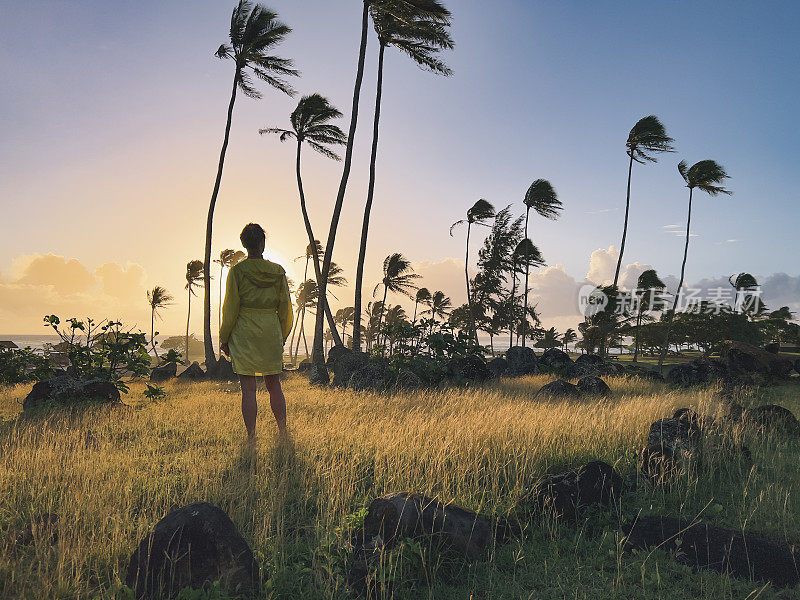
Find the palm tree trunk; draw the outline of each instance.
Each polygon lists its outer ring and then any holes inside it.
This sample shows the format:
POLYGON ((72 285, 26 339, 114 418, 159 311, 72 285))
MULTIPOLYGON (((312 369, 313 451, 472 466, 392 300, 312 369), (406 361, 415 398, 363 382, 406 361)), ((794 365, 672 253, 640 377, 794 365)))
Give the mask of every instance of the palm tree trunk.
POLYGON ((301 337, 304 344, 306 355, 308 355, 308 348, 304 330, 304 320, 306 309, 305 305, 303 305, 301 313, 300 326, 297 339, 295 351, 295 361, 299 354, 299 350, 301 339, 301 337))
POLYGON ((470 288, 470 284, 468 271, 469 255, 469 245, 471 230, 471 223, 468 222, 466 241, 465 268, 465 272, 466 288, 469 317, 470 334, 475 340, 477 343, 477 333, 475 325, 470 288))
POLYGON ((514 347, 514 335, 515 313, 516 271, 516 262, 512 262, 512 289, 510 301, 509 330, 510 337, 509 348, 514 347))
POLYGON ((640 299, 640 304, 639 311, 637 317, 637 321, 635 341, 635 349, 633 357, 632 362, 637 362, 639 350, 639 346, 640 332, 643 310, 643 306, 640 299))
POLYGON ((625 247, 628 224, 629 216, 631 182, 633 158, 633 151, 629 152, 630 158, 627 185, 626 207, 624 221, 623 232, 613 285, 616 289, 618 282, 625 247))
POLYGON ((156 358, 158 358, 158 355, 154 339, 154 323, 155 309, 153 306, 151 309, 151 345, 155 354, 156 358))
MULTIPOLYGON (((327 281, 329 275, 337 230, 350 173, 357 125, 361 89, 363 78, 368 36, 369 14, 369 0, 364 0, 363 5, 361 38, 357 71, 354 87, 353 102, 342 176, 332 216, 322 269, 322 275, 318 288, 319 300, 326 303, 327 281)), ((324 371, 324 359, 321 355, 324 329, 324 320, 322 311, 317 311, 314 340, 314 362, 320 369, 324 371)))
MULTIPOLYGON (((382 97, 385 45, 381 43, 379 50, 376 97, 373 130, 373 137, 371 154, 368 190, 363 219, 355 285, 355 294, 354 305, 356 316, 361 314, 363 278, 371 211, 374 195, 376 176, 376 164, 378 148, 382 97)), ((357 316, 354 325, 354 339, 356 332, 360 332, 361 325, 359 316, 357 316)), ((354 341, 354 350, 360 351, 360 342, 354 341)))
MULTIPOLYGON (((300 199, 301 209, 305 227, 309 241, 310 248, 314 249, 312 258, 318 290, 320 285, 321 273, 321 269, 318 256, 316 250, 316 242, 308 214, 301 173, 301 158, 302 140, 298 140, 296 160, 296 174, 300 199)), ((328 325, 336 345, 344 345, 337 329, 328 303, 324 301, 323 305, 328 325)))
POLYGON ((416 298, 415 300, 415 304, 413 321, 414 325, 416 323, 417 313, 418 304, 418 300, 416 298))
POLYGON ((382 319, 386 306, 386 300, 388 292, 388 285, 385 284, 385 288, 384 293, 383 300, 379 314, 379 318, 377 328, 377 345, 380 346, 381 340, 381 325, 382 319))
POLYGON ((204 320, 203 325, 206 369, 209 374, 215 370, 216 360, 211 335, 211 318, 210 277, 213 218, 216 203, 220 187, 226 153, 229 141, 232 118, 240 72, 237 70, 234 78, 232 91, 228 111, 225 132, 218 165, 218 169, 207 216, 205 248, 203 271, 204 291, 204 320))
POLYGON ((294 362, 293 355, 294 342, 295 334, 298 330, 299 324, 300 309, 299 306, 295 312, 295 316, 292 331, 290 342, 289 355, 290 361, 294 362))
MULTIPOLYGON (((524 290, 524 303, 522 319, 524 326, 522 337, 522 346, 526 347, 527 321, 528 295, 529 277, 529 269, 530 265, 529 254, 529 246, 526 241, 525 285, 524 290)), ((530 208, 526 207, 525 228, 524 237, 528 240, 528 225, 530 208)))
POLYGON ((681 291, 684 281, 690 235, 693 188, 690 188, 688 211, 685 246, 680 279, 673 304, 672 312, 667 315, 667 328, 664 345, 662 351, 659 361, 659 372, 663 372, 663 363, 667 354, 669 345, 669 340, 672 324, 679 300, 681 291))
POLYGON ((185 344, 186 358, 186 362, 189 363, 189 330, 190 324, 191 302, 191 289, 189 290, 188 301, 187 322, 186 329, 185 344))

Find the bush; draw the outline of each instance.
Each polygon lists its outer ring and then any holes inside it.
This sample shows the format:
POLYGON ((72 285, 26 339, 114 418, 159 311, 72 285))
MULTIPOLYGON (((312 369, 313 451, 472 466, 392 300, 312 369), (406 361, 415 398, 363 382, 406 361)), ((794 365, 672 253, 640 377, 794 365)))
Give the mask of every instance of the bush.
POLYGON ((0 383, 9 385, 45 379, 53 375, 53 366, 49 359, 36 353, 28 347, 24 349, 0 349, 0 383))

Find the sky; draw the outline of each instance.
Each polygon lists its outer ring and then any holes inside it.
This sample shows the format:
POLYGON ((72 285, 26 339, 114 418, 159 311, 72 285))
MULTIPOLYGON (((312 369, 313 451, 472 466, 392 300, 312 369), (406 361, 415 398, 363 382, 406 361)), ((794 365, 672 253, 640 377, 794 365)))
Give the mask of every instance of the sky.
MULTIPOLYGON (((725 282, 730 274, 747 271, 762 279, 766 302, 800 308, 800 270, 797 266, 800 174, 796 100, 800 92, 800 46, 796 34, 800 4, 785 2, 578 2, 500 1, 449 0, 456 48, 444 57, 455 73, 449 79, 423 72, 396 51, 387 53, 377 186, 369 242, 365 289, 372 290, 385 255, 400 251, 414 263, 426 287, 443 290, 462 303, 464 231, 447 232, 478 197, 521 214, 524 191, 537 177, 552 181, 565 208, 559 221, 532 218, 530 233, 549 265, 534 274, 532 286, 546 322, 561 327, 574 320, 576 285, 607 278, 621 235, 627 168, 624 142, 632 125, 643 116, 656 113, 676 142, 677 153, 662 156, 657 164, 634 165, 630 227, 624 261, 628 280, 648 265, 667 278, 679 275, 688 195, 675 165, 711 158, 726 167, 733 196, 695 198, 687 275, 688 282, 725 282)), ((112 317, 149 327, 145 289, 160 283, 177 296, 158 329, 177 334, 185 328, 187 299, 183 287, 186 261, 202 257, 206 215, 222 139, 234 65, 212 55, 226 38, 233 1, 0 1, 0 207, 0 334, 43 333, 42 315, 112 317)), ((214 227, 214 256, 223 248, 239 248, 238 233, 246 222, 260 222, 268 232, 268 256, 284 265, 295 280, 301 281, 306 238, 299 211, 292 146, 258 134, 259 127, 285 126, 297 100, 262 86, 263 100, 238 99, 214 227)), ((273 0, 268 4, 294 30, 276 54, 294 59, 303 76, 293 84, 302 93, 321 92, 346 114, 340 125, 346 130, 359 42, 360 3, 355 0, 273 0)), ((371 36, 353 170, 333 256, 352 282, 367 184, 377 47, 371 36)), ((304 181, 316 236, 325 239, 342 165, 308 152, 304 164, 304 181)), ((201 300, 193 301, 191 330, 201 333, 201 300)), ((339 305, 352 305, 352 290, 338 290, 339 305)), ((484 231, 476 234, 471 267, 484 231)))

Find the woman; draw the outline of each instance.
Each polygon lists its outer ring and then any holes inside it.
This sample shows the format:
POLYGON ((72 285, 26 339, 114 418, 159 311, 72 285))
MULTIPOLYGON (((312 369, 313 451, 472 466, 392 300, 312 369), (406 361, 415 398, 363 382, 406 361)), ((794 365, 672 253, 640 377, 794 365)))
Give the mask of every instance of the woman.
POLYGON ((257 377, 263 376, 270 398, 270 404, 281 435, 286 434, 286 407, 279 376, 283 368, 283 346, 292 328, 293 317, 286 274, 282 267, 263 258, 266 237, 263 229, 259 224, 249 223, 241 232, 240 239, 249 256, 231 268, 228 272, 220 333, 220 350, 231 357, 233 371, 239 375, 242 392, 242 412, 249 439, 254 440, 257 413, 256 390, 257 377))

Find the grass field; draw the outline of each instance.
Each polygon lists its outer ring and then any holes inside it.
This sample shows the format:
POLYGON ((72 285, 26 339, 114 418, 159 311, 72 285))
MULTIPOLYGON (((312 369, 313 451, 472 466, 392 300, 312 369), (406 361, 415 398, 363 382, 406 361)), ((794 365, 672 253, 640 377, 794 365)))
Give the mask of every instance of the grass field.
MULTIPOLYGON (((710 391, 671 391, 663 384, 608 378, 614 397, 608 400, 550 401, 532 399, 534 391, 549 380, 545 375, 504 381, 483 388, 430 391, 390 396, 313 389, 297 374, 286 381, 292 443, 277 445, 266 399, 260 395, 259 442, 254 452, 244 444, 237 385, 212 383, 167 385, 167 399, 153 403, 142 398, 143 385, 134 383, 125 408, 88 410, 26 419, 16 418, 26 385, 0 391, 0 537, 25 526, 38 513, 58 514, 58 543, 37 537, 31 545, 0 545, 0 598, 117 598, 127 562, 136 545, 170 508, 204 499, 225 509, 254 549, 265 576, 264 598, 344 598, 346 540, 372 498, 388 492, 412 490, 489 514, 506 515, 538 476, 596 458, 613 463, 622 474, 632 474, 650 423, 686 405, 714 415, 720 410, 710 391)), ((400 545, 390 577, 396 599, 647 599, 798 598, 799 589, 781 590, 707 571, 692 571, 661 551, 621 554, 619 524, 641 512, 700 517, 725 525, 761 532, 777 540, 800 541, 800 509, 795 499, 800 443, 779 436, 751 437, 746 440, 754 457, 749 463, 722 452, 709 452, 703 468, 685 473, 670 489, 647 488, 627 497, 615 511, 591 514, 576 527, 545 520, 531 523, 526 537, 495 548, 485 561, 468 564, 431 548, 400 545)), ((799 413, 798 384, 787 384, 744 399, 744 404, 779 403, 799 413)))

